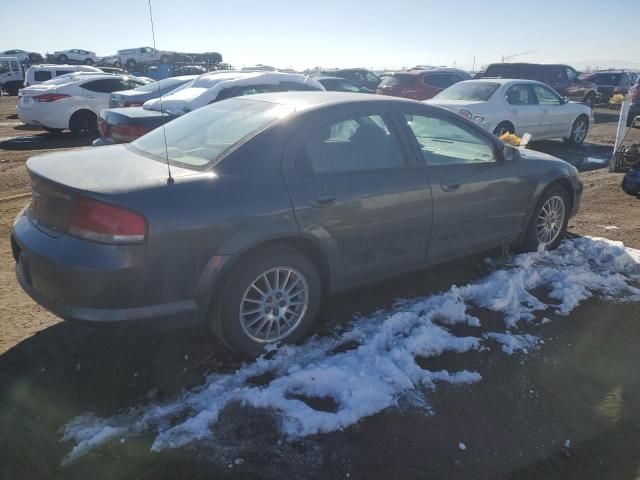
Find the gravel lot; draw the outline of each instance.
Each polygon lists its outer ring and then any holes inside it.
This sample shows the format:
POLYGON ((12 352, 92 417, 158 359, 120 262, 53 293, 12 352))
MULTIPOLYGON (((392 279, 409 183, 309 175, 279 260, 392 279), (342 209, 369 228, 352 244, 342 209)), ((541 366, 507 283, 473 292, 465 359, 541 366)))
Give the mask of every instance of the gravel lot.
MULTIPOLYGON (((53 135, 22 125, 15 115, 15 97, 0 97, 0 354, 0 478, 335 478, 640 478, 640 378, 634 373, 640 360, 639 304, 609 303, 593 298, 572 313, 545 326, 543 347, 527 357, 505 357, 493 352, 466 353, 465 360, 483 375, 483 382, 468 386, 443 386, 429 396, 433 415, 415 409, 389 410, 364 420, 346 430, 293 442, 281 441, 271 416, 239 406, 227 416, 234 419, 216 427, 217 442, 154 453, 149 451, 150 439, 144 436, 97 450, 67 468, 59 465, 70 446, 60 442, 60 428, 72 418, 89 410, 107 416, 149 399, 163 400, 202 383, 210 372, 232 372, 240 365, 198 330, 159 331, 137 326, 114 328, 92 328, 65 323, 32 302, 16 284, 8 235, 15 215, 28 203, 29 184, 24 163, 32 155, 90 145, 88 140, 76 139, 67 134, 53 135)), ((640 250, 639 200, 625 195, 619 187, 621 175, 608 173, 604 167, 612 152, 617 119, 616 112, 598 108, 595 125, 584 146, 569 149, 561 142, 540 142, 530 146, 572 162, 582 170, 585 192, 581 212, 570 223, 571 234, 604 236, 640 250)), ((393 280, 329 299, 320 313, 323 332, 349 321, 356 312, 366 313, 390 306, 395 299, 427 295, 486 275, 482 255, 393 280)), ((458 370, 460 358, 442 356, 438 360, 446 370, 458 370)), ((483 325, 492 319, 482 317, 483 325)))

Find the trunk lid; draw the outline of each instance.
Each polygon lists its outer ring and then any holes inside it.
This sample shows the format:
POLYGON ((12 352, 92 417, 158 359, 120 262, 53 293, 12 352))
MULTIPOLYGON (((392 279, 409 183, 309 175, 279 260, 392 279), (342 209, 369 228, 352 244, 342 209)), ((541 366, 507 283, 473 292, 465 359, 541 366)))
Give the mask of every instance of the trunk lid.
MULTIPOLYGON (((36 227, 51 236, 57 237, 66 232, 72 217, 76 201, 79 196, 87 196, 113 203, 117 195, 166 186, 167 180, 167 165, 131 152, 123 146, 117 145, 98 148, 91 148, 73 152, 68 151, 33 157, 27 161, 27 168, 30 176, 32 188, 32 199, 28 212, 30 218, 36 227)), ((172 176, 177 179, 200 173, 192 170, 171 166, 172 176)))

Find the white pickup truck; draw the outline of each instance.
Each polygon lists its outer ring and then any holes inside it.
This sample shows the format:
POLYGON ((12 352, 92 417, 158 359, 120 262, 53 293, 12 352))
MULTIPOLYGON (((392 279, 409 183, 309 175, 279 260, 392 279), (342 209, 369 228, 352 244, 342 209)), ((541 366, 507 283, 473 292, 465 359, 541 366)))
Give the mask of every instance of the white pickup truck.
POLYGON ((160 51, 150 47, 142 47, 138 48, 119 50, 117 54, 120 66, 125 66, 129 68, 135 67, 138 63, 144 63, 155 62, 166 63, 170 62, 173 54, 172 52, 164 51, 160 51))
POLYGON ((9 95, 17 95, 20 88, 23 88, 24 78, 24 71, 17 57, 9 56, 0 56, 0 91, 2 90, 6 91, 9 95))

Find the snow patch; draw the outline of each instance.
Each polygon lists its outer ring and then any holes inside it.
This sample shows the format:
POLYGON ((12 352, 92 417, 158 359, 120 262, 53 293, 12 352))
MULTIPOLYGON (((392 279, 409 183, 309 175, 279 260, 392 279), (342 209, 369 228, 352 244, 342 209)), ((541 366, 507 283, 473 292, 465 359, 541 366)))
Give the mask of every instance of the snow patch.
POLYGON ((331 337, 314 337, 301 346, 282 346, 272 351, 269 359, 263 357, 241 367, 233 374, 211 374, 204 385, 183 393, 171 402, 139 406, 109 418, 99 418, 92 414, 85 414, 69 422, 64 429, 62 439, 75 445, 63 461, 67 463, 112 440, 147 433, 154 435, 153 451, 180 447, 200 439, 214 437, 213 428, 227 406, 235 402, 271 411, 279 417, 283 435, 292 438, 344 429, 366 417, 397 406, 401 399, 423 399, 438 383, 469 384, 481 380, 480 374, 472 369, 455 372, 444 370, 434 372, 421 368, 415 360, 419 357, 436 357, 446 352, 462 353, 484 349, 486 341, 498 341, 506 354, 527 353, 541 341, 533 335, 511 333, 512 329, 528 324, 536 325, 536 312, 550 309, 561 315, 567 315, 580 303, 596 294, 612 300, 640 301, 640 251, 627 248, 621 243, 602 239, 579 238, 563 242, 554 252, 541 251, 515 256, 507 267, 495 271, 477 282, 427 297, 397 302, 392 309, 357 318, 344 330, 331 337), (469 306, 485 308, 502 314, 507 332, 489 332, 480 337, 457 337, 446 330, 450 325, 461 324, 480 327, 480 319, 466 312, 469 306), (332 398, 338 408, 330 412, 313 409, 299 398, 332 398), (547 305, 530 292, 543 286, 558 304, 547 305), (265 384, 253 385, 251 379, 262 376, 272 379, 265 384), (341 351, 339 346, 354 345, 352 349, 341 351))

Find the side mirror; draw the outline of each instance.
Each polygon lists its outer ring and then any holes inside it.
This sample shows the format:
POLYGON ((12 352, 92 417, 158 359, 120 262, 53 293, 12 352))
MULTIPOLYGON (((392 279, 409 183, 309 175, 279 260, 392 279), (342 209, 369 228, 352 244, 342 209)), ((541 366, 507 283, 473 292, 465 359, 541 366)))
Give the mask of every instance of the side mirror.
POLYGON ((519 149, 511 145, 505 144, 502 150, 502 155, 504 160, 507 161, 514 161, 520 158, 520 154, 519 149))
POLYGON ((564 104, 568 104, 570 101, 568 97, 562 97, 562 101, 561 102, 564 106, 564 104))

